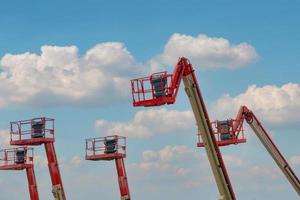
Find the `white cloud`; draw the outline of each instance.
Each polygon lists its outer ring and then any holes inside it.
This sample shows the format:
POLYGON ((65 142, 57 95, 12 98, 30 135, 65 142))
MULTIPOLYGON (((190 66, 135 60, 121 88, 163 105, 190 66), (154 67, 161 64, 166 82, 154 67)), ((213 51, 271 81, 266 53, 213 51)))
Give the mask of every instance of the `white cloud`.
POLYGON ((253 177, 269 177, 273 179, 278 179, 283 177, 282 173, 279 168, 275 167, 271 167, 259 166, 255 165, 257 166, 252 166, 248 168, 247 172, 248 173, 244 175, 246 176, 253 177))
POLYGON ((105 105, 117 102, 129 101, 130 89, 130 84, 129 80, 134 77, 146 75, 151 71, 155 71, 159 68, 166 65, 173 67, 179 57, 184 56, 190 58, 193 63, 202 67, 213 68, 225 67, 226 68, 236 68, 248 64, 258 56, 255 50, 251 45, 244 43, 233 45, 227 40, 223 38, 211 38, 205 35, 200 35, 196 37, 178 34, 173 34, 165 46, 164 52, 160 55, 150 59, 148 68, 141 64, 135 61, 134 57, 121 42, 107 42, 98 44, 88 50, 83 56, 79 56, 78 49, 76 46, 53 46, 45 45, 41 47, 41 54, 27 52, 20 54, 5 54, 0 60, 0 93, 2 94, 0 98, 0 108, 9 106, 24 105, 38 106, 79 104, 82 105, 105 105))
POLYGON ((128 99, 130 90, 129 77, 135 75, 145 68, 135 62, 133 57, 121 43, 113 42, 108 42, 99 44, 88 50, 84 56, 80 57, 76 46, 67 46, 63 47, 42 45, 40 55, 27 52, 19 55, 6 54, 0 61, 0 90, 1 94, 0 101, 0 107, 22 104, 45 105, 52 105, 68 103, 75 104, 95 104, 100 105, 128 99))
POLYGON ((190 173, 191 169, 184 164, 193 162, 194 164, 194 160, 198 160, 204 158, 204 154, 198 153, 194 150, 183 145, 179 145, 177 146, 166 146, 158 151, 148 150, 143 152, 143 160, 139 163, 133 163, 129 166, 131 168, 143 171, 148 173, 157 172, 163 173, 170 172, 172 176, 184 176, 190 173))
MULTIPOLYGON (((179 145, 175 146, 166 146, 156 151, 152 150, 143 151, 143 156, 140 162, 128 164, 129 169, 133 174, 131 175, 138 177, 138 181, 144 181, 142 179, 153 182, 162 182, 172 181, 172 183, 178 184, 186 188, 204 187, 210 185, 214 187, 215 183, 207 157, 206 153, 204 151, 200 153, 195 150, 184 145, 179 145)), ((280 170, 274 165, 270 166, 265 163, 261 163, 258 165, 248 160, 244 160, 238 155, 223 153, 222 155, 229 174, 233 183, 247 184, 250 182, 251 187, 255 185, 255 180, 266 181, 261 185, 270 185, 275 186, 284 178, 280 170)), ((298 163, 299 158, 296 157, 291 159, 298 163)))
MULTIPOLYGON (((198 187, 201 185, 215 184, 214 180, 208 160, 206 153, 204 151, 200 152, 195 149, 190 148, 184 145, 180 145, 170 146, 168 145, 156 151, 152 150, 148 150, 143 152, 143 157, 141 161, 137 163, 133 163, 129 165, 130 171, 134 171, 135 175, 143 174, 148 179, 150 176, 153 180, 157 178, 165 180, 171 180, 185 187, 190 188, 198 187), (156 173, 156 176, 151 176, 156 173)), ((235 155, 229 154, 223 154, 223 158, 228 169, 234 168, 235 173, 238 174, 236 171, 244 173, 245 168, 249 169, 248 168, 241 159, 235 155)))
MULTIPOLYGON (((60 157, 58 158, 59 166, 62 170, 67 171, 71 169, 75 169, 82 166, 84 164, 84 160, 81 157, 77 156, 73 156, 73 157, 66 159, 64 157, 60 157)), ((48 168, 48 161, 46 155, 36 155, 34 156, 34 160, 35 166, 36 166, 38 170, 43 170, 46 168, 48 168)))
POLYGON ((136 163, 130 164, 130 166, 129 167, 135 170, 141 170, 145 172, 156 172, 165 173, 167 172, 171 174, 171 176, 177 175, 182 176, 183 176, 190 172, 189 171, 188 169, 184 168, 177 167, 168 163, 150 162, 144 162, 140 163, 136 163))
POLYGON ((236 166, 240 167, 243 166, 244 163, 242 159, 234 155, 228 154, 224 154, 223 156, 224 162, 227 164, 225 165, 232 166, 236 166))
POLYGON ((198 158, 200 154, 191 149, 186 146, 182 145, 177 145, 179 146, 166 146, 160 150, 158 151, 150 151, 152 150, 144 151, 143 154, 143 158, 145 161, 158 160, 165 162, 170 162, 181 161, 194 158, 198 158))
POLYGON ((254 47, 246 43, 241 43, 237 45, 231 44, 227 39, 210 37, 206 35, 201 34, 195 37, 182 34, 176 33, 171 36, 169 40, 165 46, 163 53, 150 61, 153 71, 157 71, 160 65, 169 65, 173 66, 178 59, 178 58, 183 56, 189 58, 194 65, 205 68, 228 68, 232 69, 240 67, 248 64, 256 60, 258 56, 254 47))
POLYGON ((124 135, 131 137, 141 138, 150 137, 156 134, 168 134, 176 132, 177 133, 181 132, 185 133, 189 130, 194 126, 196 127, 195 120, 191 111, 186 111, 168 110, 164 108, 160 109, 150 109, 138 111, 130 122, 111 122, 101 119, 96 121, 95 125, 99 132, 109 135, 117 134, 124 135))
POLYGON ((10 146, 10 135, 8 130, 0 130, 0 149, 7 148, 10 146))
POLYGON ((292 165, 296 166, 300 166, 300 156, 294 156, 292 157, 291 157, 290 161, 292 165))
POLYGON ((71 167, 75 167, 73 166, 78 167, 79 167, 83 165, 84 161, 81 157, 77 156, 73 156, 70 162, 71 167))
POLYGON ((279 124, 300 122, 299 120, 300 106, 300 85, 293 83, 288 83, 282 86, 268 85, 262 87, 258 87, 254 85, 249 86, 245 92, 235 96, 226 95, 217 100, 216 104, 211 112, 223 117, 234 117, 238 110, 240 106, 245 105, 250 109, 254 111, 258 118, 266 122, 274 124, 279 124))

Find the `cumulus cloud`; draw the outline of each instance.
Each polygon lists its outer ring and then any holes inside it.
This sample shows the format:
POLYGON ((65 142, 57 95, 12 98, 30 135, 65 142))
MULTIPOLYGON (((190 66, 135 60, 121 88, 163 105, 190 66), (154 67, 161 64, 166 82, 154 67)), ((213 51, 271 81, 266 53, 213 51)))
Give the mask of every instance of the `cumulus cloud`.
POLYGON ((160 150, 158 151, 154 151, 150 150, 146 151, 143 152, 143 159, 146 161, 152 161, 159 160, 165 162, 169 162, 182 161, 187 159, 191 159, 199 157, 200 154, 195 152, 193 149, 191 149, 184 145, 178 145, 176 146, 166 146, 160 150))
POLYGON ((230 43, 227 39, 221 38, 209 37, 206 35, 201 34, 195 37, 188 35, 180 34, 175 32, 170 38, 165 46, 162 54, 154 58, 150 62, 154 71, 158 70, 160 65, 169 65, 173 66, 178 59, 178 58, 183 56, 189 58, 194 65, 205 68, 228 68, 233 69, 241 67, 246 65, 252 62, 257 59, 258 55, 254 47, 249 44, 245 43, 241 43, 236 45, 230 43))
MULTIPOLYGON (((151 179, 171 179, 177 183, 185 187, 190 188, 198 187, 202 185, 214 184, 214 180, 208 160, 206 153, 204 151, 200 152, 196 151, 196 149, 193 149, 184 145, 178 145, 172 146, 168 145, 158 150, 147 150, 143 152, 143 156, 141 161, 136 163, 131 163, 128 168, 136 173, 135 174, 142 174, 147 177, 151 177, 151 179), (156 176, 152 176, 152 174, 157 174, 156 176)), ((234 167, 235 176, 237 174, 244 174, 240 171, 244 171, 248 166, 244 164, 241 158, 240 158, 235 155, 228 154, 224 154, 223 157, 225 161, 226 165, 230 169, 234 167)))
POLYGON ((95 125, 99 132, 109 135, 118 134, 127 136, 131 137, 142 138, 150 137, 156 134, 184 133, 191 129, 191 127, 195 126, 195 120, 191 111, 187 111, 169 110, 164 108, 160 109, 150 109, 138 111, 130 122, 112 122, 105 120, 101 119, 96 121, 95 125))
POLYGON ((213 113, 223 117, 230 116, 234 117, 238 110, 241 105, 245 105, 255 112, 259 118, 266 122, 273 124, 295 123, 299 122, 300 104, 300 85, 295 83, 288 83, 279 87, 274 85, 268 85, 261 87, 254 85, 249 86, 245 92, 235 96, 226 95, 217 100, 216 104, 213 109, 213 113))
POLYGON ((184 145, 178 145, 176 146, 166 146, 158 151, 148 150, 143 152, 143 157, 142 161, 138 163, 134 163, 130 164, 130 168, 131 168, 151 173, 152 172, 162 172, 160 173, 169 172, 175 176, 184 176, 189 173, 191 169, 184 164, 188 163, 192 163, 189 161, 197 160, 204 156, 204 155, 196 152, 192 149, 184 145))
POLYGON ((114 42, 105 42, 97 45, 89 50, 81 57, 78 54, 78 48, 75 46, 67 46, 63 47, 42 45, 40 55, 28 52, 16 55, 8 54, 4 55, 0 62, 0 90, 1 94, 0 101, 0 107, 21 104, 48 105, 69 103, 78 104, 94 104, 101 105, 114 102, 121 101, 128 98, 130 88, 129 83, 129 77, 135 75, 145 68, 135 62, 133 57, 122 43, 114 42))
POLYGON ((41 54, 27 52, 20 54, 5 54, 0 60, 0 93, 2 94, 0 98, 0 108, 14 105, 37 105, 41 106, 50 105, 68 105, 72 104, 89 105, 105 105, 118 102, 129 101, 130 89, 130 84, 129 80, 134 77, 143 76, 166 65, 173 66, 180 56, 185 56, 190 58, 193 63, 202 67, 213 68, 225 67, 226 68, 236 68, 247 64, 256 59, 257 55, 255 48, 245 42, 237 45, 233 45, 227 40, 223 38, 211 38, 205 35, 199 35, 196 37, 180 34, 174 34, 169 39, 162 54, 151 59, 147 62, 150 66, 146 67, 135 60, 133 55, 128 51, 124 44, 117 42, 105 42, 96 45, 79 57, 79 49, 75 46, 53 46, 45 45, 41 47, 41 54))

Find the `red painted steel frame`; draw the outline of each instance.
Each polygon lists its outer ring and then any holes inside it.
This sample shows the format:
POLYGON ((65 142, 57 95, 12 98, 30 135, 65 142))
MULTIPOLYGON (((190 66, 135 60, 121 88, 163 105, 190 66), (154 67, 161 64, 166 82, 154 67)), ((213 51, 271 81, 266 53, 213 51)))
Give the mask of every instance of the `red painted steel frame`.
POLYGON ((92 138, 86 139, 85 150, 85 159, 88 160, 92 160, 96 161, 103 160, 111 160, 121 158, 126 158, 126 137, 115 135, 111 136, 101 137, 96 138, 92 138), (106 149, 104 142, 108 139, 112 139, 116 140, 117 143, 116 148, 116 152, 107 154, 105 152, 105 147, 106 149))
POLYGON ((11 139, 10 144, 13 145, 35 145, 35 146, 44 144, 48 162, 48 166, 52 184, 52 191, 54 196, 60 196, 57 194, 61 192, 63 200, 66 199, 64 190, 62 180, 60 173, 59 166, 54 146, 55 139, 54 138, 54 119, 43 117, 39 118, 33 118, 33 119, 11 122, 11 139), (37 122, 40 122, 42 125, 41 137, 34 138, 34 133, 33 124, 37 122))
POLYGON ((30 195, 30 199, 33 200, 39 200, 39 197, 37 187, 36 179, 33 165, 32 167, 26 168, 26 171, 28 183, 28 187, 30 195))
POLYGON ((13 145, 28 145, 35 146, 51 142, 55 142, 54 133, 54 119, 43 117, 39 117, 41 118, 34 118, 27 120, 15 121, 10 123, 10 144, 13 145), (43 124, 42 133, 41 137, 33 137, 34 131, 32 128, 33 124, 37 122, 41 122, 43 124))
MULTIPOLYGON (((218 125, 219 121, 215 121, 210 124, 212 124, 214 129, 214 133, 218 146, 226 146, 234 144, 235 145, 243 143, 247 143, 245 142, 247 141, 244 134, 243 123, 241 123, 238 130, 235 129, 234 126, 237 123, 236 120, 231 119, 227 120, 225 120, 229 122, 230 128, 229 133, 230 131, 230 138, 225 140, 222 140, 221 137, 220 129, 218 129, 217 123, 218 125)), ((204 144, 201 138, 201 136, 199 132, 198 134, 198 140, 197 147, 204 147, 204 144)))
POLYGON ((53 188, 53 193, 55 196, 55 190, 61 190, 63 198, 64 199, 66 199, 64 190, 61 176, 55 150, 54 145, 53 143, 44 143, 48 162, 48 165, 49 171, 51 178, 51 180, 53 188))
POLYGON ((172 104, 175 102, 176 98, 172 94, 177 91, 171 84, 173 79, 173 75, 169 74, 166 73, 168 72, 158 72, 160 73, 155 73, 148 77, 145 77, 131 80, 132 92, 133 102, 133 106, 157 106, 167 104, 172 104), (159 98, 155 97, 155 88, 153 87, 152 80, 155 78, 159 78, 164 79, 166 80, 166 84, 165 86, 161 85, 161 90, 166 90, 167 92, 162 94, 162 97, 159 98))
POLYGON ((130 200, 129 187, 126 172, 125 168, 124 159, 122 158, 117 158, 119 159, 115 159, 116 167, 118 175, 118 179, 120 192, 122 200, 130 200))
POLYGON ((121 200, 131 200, 130 195, 128 182, 126 172, 124 161, 124 158, 126 158, 126 137, 115 135, 111 136, 110 136, 95 138, 86 139, 85 152, 85 160, 98 161, 102 160, 106 161, 115 160, 116 168, 118 176, 119 190, 120 190, 121 200), (114 140, 116 141, 115 148, 112 150, 116 152, 106 153, 105 152, 106 148, 105 141, 107 141, 108 140, 114 140))
POLYGON ((23 170, 25 169, 33 166, 33 148, 27 147, 28 146, 23 146, 21 147, 5 149, 0 150, 0 170, 23 170), (17 151, 21 151, 20 150, 24 151, 24 161, 19 163, 17 161, 17 151))
POLYGON ((20 147, 18 148, 14 148, 1 150, 0 166, 0 170, 26 170, 27 179, 28 183, 28 187, 31 200, 39 200, 39 196, 38 192, 36 179, 34 170, 33 157, 33 150, 32 148, 24 147, 20 147), (24 163, 20 164, 17 164, 17 158, 16 154, 17 150, 23 150, 24 152, 24 163))

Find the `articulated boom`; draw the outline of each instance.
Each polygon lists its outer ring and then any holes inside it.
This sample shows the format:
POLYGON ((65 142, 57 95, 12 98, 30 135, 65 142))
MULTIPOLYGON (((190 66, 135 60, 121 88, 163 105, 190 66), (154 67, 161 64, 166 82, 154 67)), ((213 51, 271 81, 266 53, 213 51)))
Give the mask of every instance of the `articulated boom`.
POLYGON ((247 106, 242 106, 239 111, 233 124, 232 125, 232 134, 237 135, 239 135, 242 130, 243 122, 246 121, 250 126, 255 133, 256 135, 267 150, 278 166, 291 184, 298 194, 299 196, 300 194, 300 182, 298 178, 288 163, 274 143, 267 132, 266 131, 253 112, 246 107, 247 106))
POLYGON ((185 90, 190 102, 203 142, 219 191, 221 200, 231 200, 236 199, 227 171, 212 128, 202 95, 193 68, 188 59, 182 57, 179 60, 174 70, 174 74, 167 74, 167 72, 161 72, 150 75, 152 76, 131 80, 133 102, 133 106, 156 106, 175 103, 179 87, 182 80, 183 80, 185 86, 185 90))
POLYGON ((241 121, 244 118, 253 130, 262 143, 274 160, 283 173, 291 184, 298 194, 300 197, 300 182, 298 178, 288 163, 274 143, 267 132, 266 131, 253 112, 249 110, 246 106, 243 106, 240 112, 243 113, 243 117, 241 117, 241 121))

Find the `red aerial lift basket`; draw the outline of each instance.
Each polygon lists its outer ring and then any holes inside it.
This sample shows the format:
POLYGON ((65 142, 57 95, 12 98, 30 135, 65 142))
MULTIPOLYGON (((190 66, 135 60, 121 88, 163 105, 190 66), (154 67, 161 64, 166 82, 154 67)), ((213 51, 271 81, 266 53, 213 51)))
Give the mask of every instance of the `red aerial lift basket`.
POLYGON ((174 95, 177 91, 179 87, 176 87, 172 86, 172 79, 173 75, 169 74, 165 71, 163 72, 155 73, 147 77, 140 78, 131 80, 132 94, 133 102, 133 106, 157 106, 167 104, 172 104, 174 103, 176 99, 174 95))
POLYGON ((115 135, 111 136, 110 136, 95 138, 86 139, 85 158, 87 160, 91 160, 95 161, 100 160, 111 160, 115 159, 124 158, 126 157, 126 137, 115 135))
POLYGON ((33 148, 30 148, 25 146, 23 147, 13 148, 0 150, 0 170, 22 170, 24 169, 33 167, 33 148))
MULTIPOLYGON (((229 145, 234 144, 246 143, 246 139, 244 135, 244 132, 243 125, 241 125, 239 130, 238 131, 234 131, 232 127, 233 127, 233 123, 234 123, 238 120, 228 119, 230 120, 219 121, 215 121, 211 123, 213 129, 213 133, 215 136, 218 146, 225 146, 229 145)), ((201 138, 201 135, 199 131, 198 136, 198 141, 197 146, 200 147, 204 147, 204 144, 201 138)))
POLYGON ((40 145, 44 143, 53 143, 55 139, 54 138, 54 119, 43 117, 39 118, 35 118, 27 120, 16 121, 10 123, 10 144, 13 145, 40 145))

